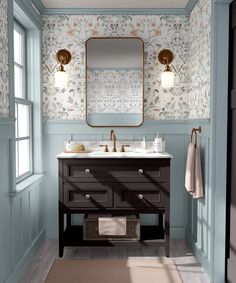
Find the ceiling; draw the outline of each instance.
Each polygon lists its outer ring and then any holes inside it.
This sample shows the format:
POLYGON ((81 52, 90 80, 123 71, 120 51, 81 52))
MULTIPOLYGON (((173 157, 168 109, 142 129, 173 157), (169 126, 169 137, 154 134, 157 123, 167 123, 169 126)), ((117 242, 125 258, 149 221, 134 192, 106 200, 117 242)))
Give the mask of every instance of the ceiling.
POLYGON ((185 8, 189 0, 42 0, 42 2, 46 8, 81 8, 114 9, 114 8, 121 9, 151 9, 149 8, 158 9, 166 9, 185 8))

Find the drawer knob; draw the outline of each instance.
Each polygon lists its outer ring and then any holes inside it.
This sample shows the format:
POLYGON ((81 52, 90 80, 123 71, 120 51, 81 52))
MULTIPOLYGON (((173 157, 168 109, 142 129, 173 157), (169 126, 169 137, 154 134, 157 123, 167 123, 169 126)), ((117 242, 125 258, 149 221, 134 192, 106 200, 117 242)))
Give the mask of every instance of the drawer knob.
POLYGON ((88 201, 91 197, 90 194, 86 194, 85 197, 88 201))
POLYGON ((90 174, 90 169, 85 169, 85 173, 88 174, 90 174))
POLYGON ((141 201, 144 197, 142 194, 139 194, 138 197, 141 201))
POLYGON ((143 169, 139 169, 138 172, 141 174, 143 174, 143 169))

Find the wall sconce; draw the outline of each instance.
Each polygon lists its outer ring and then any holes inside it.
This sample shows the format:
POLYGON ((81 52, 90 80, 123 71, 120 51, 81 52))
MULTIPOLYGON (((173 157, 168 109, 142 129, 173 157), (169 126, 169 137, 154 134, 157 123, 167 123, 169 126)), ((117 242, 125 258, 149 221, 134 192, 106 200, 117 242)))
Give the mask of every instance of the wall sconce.
POLYGON ((161 64, 166 65, 165 69, 161 75, 161 82, 163 87, 165 88, 169 88, 174 86, 174 74, 171 69, 170 65, 174 58, 173 52, 171 50, 167 49, 162 49, 158 55, 158 59, 161 64))
POLYGON ((60 66, 58 70, 55 74, 55 86, 59 88, 63 88, 67 86, 68 82, 68 76, 64 69, 64 65, 68 64, 71 60, 71 54, 68 50, 64 49, 62 49, 58 51, 56 55, 57 62, 60 63, 60 66))

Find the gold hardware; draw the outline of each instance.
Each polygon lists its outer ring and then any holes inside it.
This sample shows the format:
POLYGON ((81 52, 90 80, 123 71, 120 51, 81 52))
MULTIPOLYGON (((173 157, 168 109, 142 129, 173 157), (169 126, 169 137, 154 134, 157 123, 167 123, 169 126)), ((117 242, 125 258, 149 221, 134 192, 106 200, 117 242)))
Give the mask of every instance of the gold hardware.
POLYGON ((110 140, 113 141, 113 147, 112 152, 117 152, 116 145, 116 139, 117 141, 116 136, 114 130, 111 130, 110 135, 110 140))
POLYGON ((201 126, 197 127, 199 128, 193 128, 191 134, 191 144, 193 139, 193 134, 195 134, 195 144, 194 145, 196 148, 197 144, 197 132, 200 133, 202 132, 201 126))
POLYGON ((105 147, 104 152, 109 152, 108 145, 100 145, 100 147, 105 147))
POLYGON ((163 49, 163 51, 162 49, 158 55, 158 59, 161 64, 169 66, 173 60, 174 58, 173 52, 171 50, 167 49, 163 49))
POLYGON ((121 152, 125 152, 125 147, 129 147, 129 145, 122 145, 121 148, 121 152))
POLYGON ((56 58, 58 62, 59 63, 61 64, 60 69, 62 66, 63 71, 64 69, 62 65, 66 65, 67 64, 71 61, 71 55, 70 51, 69 51, 65 49, 63 49, 59 50, 56 54, 56 58))

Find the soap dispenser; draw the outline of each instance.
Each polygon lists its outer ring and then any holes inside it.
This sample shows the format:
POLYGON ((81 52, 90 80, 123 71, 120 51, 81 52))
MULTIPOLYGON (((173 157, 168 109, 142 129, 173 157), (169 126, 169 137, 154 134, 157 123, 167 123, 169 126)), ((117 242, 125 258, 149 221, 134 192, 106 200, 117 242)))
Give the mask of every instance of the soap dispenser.
POLYGON ((147 138, 143 137, 143 141, 141 143, 141 148, 144 150, 146 150, 147 144, 146 143, 146 139, 147 138))
POLYGON ((158 132, 157 135, 154 141, 154 152, 158 152, 156 153, 161 152, 162 152, 162 137, 161 139, 158 135, 158 132))

